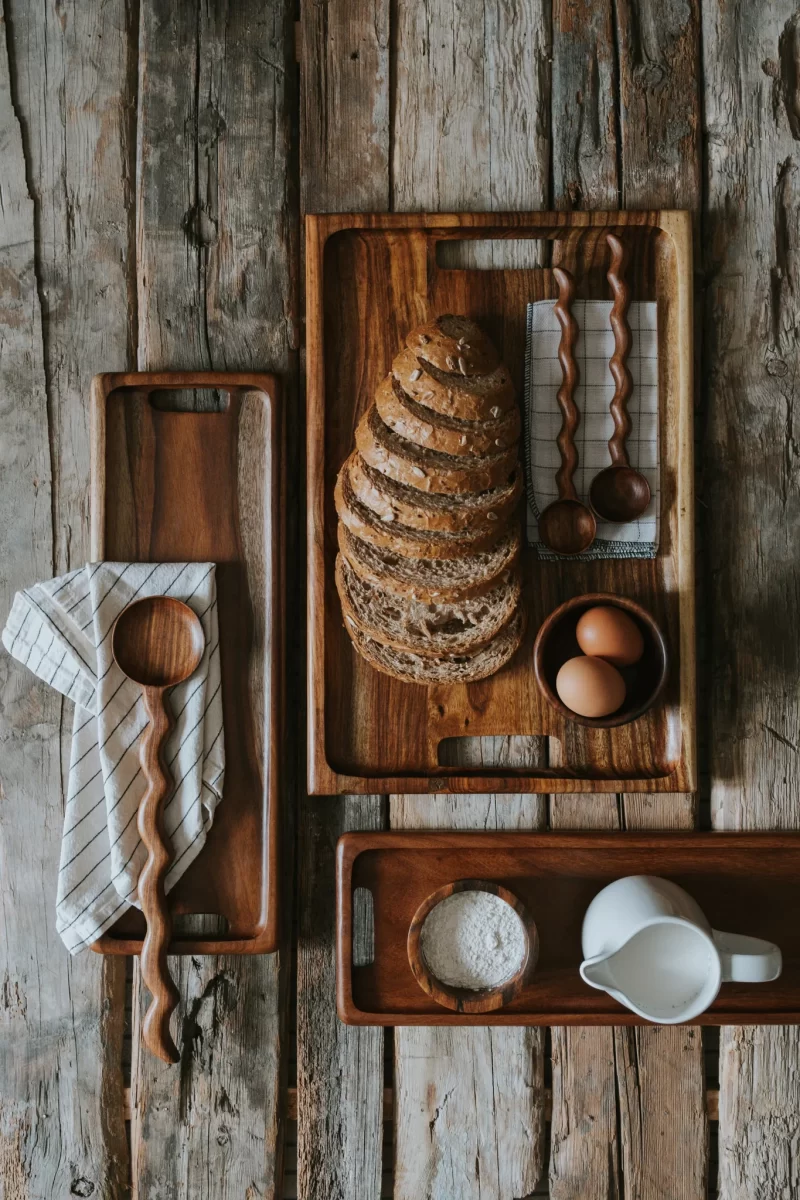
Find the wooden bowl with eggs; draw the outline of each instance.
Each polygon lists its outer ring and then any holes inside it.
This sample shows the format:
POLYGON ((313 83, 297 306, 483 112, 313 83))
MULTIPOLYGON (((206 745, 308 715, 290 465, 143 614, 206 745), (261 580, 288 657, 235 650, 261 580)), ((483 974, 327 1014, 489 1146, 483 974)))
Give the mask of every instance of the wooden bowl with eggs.
POLYGON ((606 729, 618 727, 636 720, 656 703, 666 684, 669 666, 667 646, 663 633, 652 615, 636 601, 606 593, 591 593, 571 598, 553 611, 540 626, 534 646, 534 673, 538 688, 547 701, 566 718, 587 727, 606 729))

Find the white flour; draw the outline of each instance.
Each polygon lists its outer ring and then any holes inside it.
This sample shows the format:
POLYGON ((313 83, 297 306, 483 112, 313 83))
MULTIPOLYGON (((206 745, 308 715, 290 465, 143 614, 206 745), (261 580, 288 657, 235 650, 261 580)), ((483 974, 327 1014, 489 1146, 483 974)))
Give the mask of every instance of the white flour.
POLYGON ((499 897, 486 891, 468 890, 455 893, 443 900, 430 912, 423 925, 420 938, 420 948, 428 968, 437 979, 451 986, 477 989, 496 986, 506 981, 521 965, 525 952, 526 941, 522 922, 512 907, 499 897))

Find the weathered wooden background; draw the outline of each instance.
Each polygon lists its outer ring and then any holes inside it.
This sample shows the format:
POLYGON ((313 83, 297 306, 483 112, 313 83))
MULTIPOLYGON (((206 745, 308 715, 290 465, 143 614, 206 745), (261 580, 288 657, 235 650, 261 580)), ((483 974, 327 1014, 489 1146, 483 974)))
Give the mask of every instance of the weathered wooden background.
MULTIPOLYGON (((696 213, 702 728, 707 783, 701 806, 717 827, 789 827, 799 824, 800 417, 795 403, 800 315, 800 13, 786 0, 303 0, 298 13, 288 1, 2 0, 0 30, 0 620, 17 588, 83 563, 88 549, 88 393, 93 372, 137 367, 257 368, 281 373, 289 404, 294 611, 302 611, 302 211, 683 206, 696 213)), ((341 1027, 333 1010, 332 883, 334 839, 347 827, 690 827, 699 815, 694 801, 676 797, 312 799, 288 789, 286 895, 295 900, 296 946, 273 958, 181 961, 183 1061, 172 1070, 135 1050, 126 1080, 125 963, 85 954, 70 961, 54 931, 54 901, 70 721, 66 704, 2 654, 0 683, 0 1196, 20 1200, 72 1197, 300 1197, 317 1200, 509 1200, 548 1190, 555 1199, 695 1200, 717 1190, 725 1200, 786 1200, 800 1195, 800 1041, 794 1029, 723 1029, 717 1054, 696 1029, 534 1030, 360 1030, 341 1027), (709 1170, 709 1121, 718 1122, 718 1165, 709 1170)), ((292 627, 291 761, 302 756, 302 628, 292 627)), ((518 753, 498 739, 483 754, 518 753)), ((140 1000, 134 971, 133 1034, 140 1000)))

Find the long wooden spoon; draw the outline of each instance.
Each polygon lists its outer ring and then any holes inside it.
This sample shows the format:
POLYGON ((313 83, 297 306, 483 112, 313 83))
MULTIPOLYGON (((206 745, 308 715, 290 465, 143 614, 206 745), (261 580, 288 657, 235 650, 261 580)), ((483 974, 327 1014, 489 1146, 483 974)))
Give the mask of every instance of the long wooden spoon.
POLYGON ((573 353, 579 328, 571 310, 575 292, 574 280, 571 273, 558 266, 552 270, 560 290, 555 309, 561 328, 558 355, 562 370, 562 383, 556 396, 562 412, 562 424, 557 440, 561 456, 561 465, 556 475, 558 499, 546 507, 539 517, 539 537, 548 548, 562 555, 576 555, 587 549, 593 543, 596 533, 596 520, 590 509, 578 499, 573 480, 579 458, 574 443, 574 435, 580 423, 580 415, 574 399, 579 377, 578 367, 573 353))
POLYGON ((112 632, 112 654, 121 671, 140 686, 149 720, 140 744, 140 760, 148 786, 138 810, 138 830, 149 856, 139 876, 138 893, 147 928, 140 959, 142 976, 152 998, 143 1025, 143 1039, 151 1051, 166 1062, 178 1062, 179 1053, 169 1031, 170 1018, 179 998, 167 964, 167 950, 173 928, 165 897, 164 880, 174 855, 164 830, 163 810, 166 799, 174 785, 163 759, 164 743, 175 722, 167 704, 167 691, 194 674, 203 656, 205 638, 199 618, 186 604, 166 596, 152 596, 132 603, 119 614, 112 632))
POLYGON ((609 365, 615 384, 615 393, 610 405, 615 430, 608 444, 612 464, 594 477, 590 489, 590 502, 597 515, 606 520, 623 523, 634 520, 644 512, 650 503, 651 489, 645 476, 630 465, 625 443, 631 431, 631 421, 626 407, 633 389, 633 382, 627 361, 633 339, 627 317, 630 301, 630 289, 625 278, 626 247, 620 239, 610 232, 605 237, 613 255, 607 276, 614 298, 610 319, 615 339, 615 349, 609 365))

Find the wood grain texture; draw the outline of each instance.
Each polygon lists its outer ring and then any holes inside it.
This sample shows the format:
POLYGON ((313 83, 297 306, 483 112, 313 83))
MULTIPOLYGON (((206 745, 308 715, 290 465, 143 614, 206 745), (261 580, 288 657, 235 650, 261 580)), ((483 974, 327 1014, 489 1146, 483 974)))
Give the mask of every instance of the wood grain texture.
MULTIPOLYGON (((304 1200, 377 1200, 381 1190, 382 1162, 383 1030, 345 1028, 336 1016, 333 929, 334 845, 342 829, 380 829, 385 822, 385 802, 378 796, 345 797, 338 805, 312 799, 302 800, 298 832, 297 1032, 298 1036, 298 1191, 304 1200)), ((300 151, 303 210, 331 212, 389 207, 389 168, 390 111, 389 44, 390 0, 314 2, 301 4, 301 126, 300 151)))
MULTIPOLYGON (((292 14, 285 4, 166 5, 142 3, 138 91, 137 238, 139 316, 139 364, 141 368, 267 369, 280 373, 291 398, 296 371, 296 201, 292 179, 291 121, 295 76, 292 14)), ((169 963, 181 995, 179 1010, 181 1065, 177 1071, 134 1052, 132 1154, 137 1192, 141 1197, 190 1195, 210 1191, 215 1197, 280 1194, 282 1131, 279 1097, 287 973, 279 955, 238 958, 173 958, 169 963)), ((137 978, 135 1005, 141 1011, 144 998, 137 978)))
MULTIPOLYGON (((751 8, 703 7, 704 102, 708 152, 706 184, 709 210, 704 223, 706 294, 704 333, 708 359, 706 436, 708 573, 711 651, 711 729, 725 732, 711 742, 712 816, 717 828, 789 828, 798 826, 798 674, 797 603, 799 572, 795 532, 800 518, 800 478, 797 459, 798 421, 794 380, 798 366, 796 268, 798 249, 798 54, 800 26, 795 4, 782 3, 751 8)), ((726 1200, 758 1195, 766 1200, 800 1193, 797 1143, 800 1132, 800 1033, 797 1028, 774 1030, 730 1028, 722 1033, 720 1056, 719 1188, 726 1200)))
MULTIPOLYGON (((0 26, 0 191, 0 423, 4 432, 0 480, 0 621, 5 621, 15 590, 82 564, 87 553, 87 400, 93 354, 122 368, 127 358, 128 210, 124 180, 130 152, 124 102, 131 39, 126 5, 82 6, 64 12, 6 3, 0 26)), ((15 1199, 84 1194, 108 1200, 126 1195, 128 1155, 125 1138, 121 1068, 124 966, 84 954, 71 960, 55 932, 55 897, 73 709, 3 653, 0 671, 0 913, 0 1191, 15 1199)))
MULTIPOLYGON (((554 205, 569 207, 603 207, 619 201, 631 208, 654 204, 699 210, 702 194, 700 183, 699 12, 696 2, 664 9, 654 4, 594 4, 589 19, 569 0, 558 0, 553 13, 553 111, 562 117, 554 127, 554 205)), ((605 1030, 579 1036, 572 1030, 553 1030, 553 1092, 562 1099, 553 1112, 550 1184, 554 1200, 578 1194, 592 1197, 648 1195, 641 1182, 659 1180, 664 1194, 698 1200, 705 1195, 707 1124, 696 1120, 698 1086, 702 1090, 702 1051, 700 1038, 675 1029, 660 1044, 641 1039, 643 1030, 615 1032, 616 1047, 605 1030), (621 1066, 632 1062, 631 1038, 642 1077, 659 1078, 658 1053, 670 1053, 663 1077, 671 1092, 661 1105, 635 1105, 636 1082, 621 1066), (666 1142, 684 1149, 683 1171, 672 1158, 662 1165, 661 1149, 666 1142), (631 1111, 642 1113, 642 1136, 631 1139, 631 1111), (614 1097, 623 1096, 616 1121, 614 1097)), ((691 828, 697 815, 694 796, 625 794, 617 798, 553 798, 550 823, 559 828, 622 824, 628 828, 691 828)))

